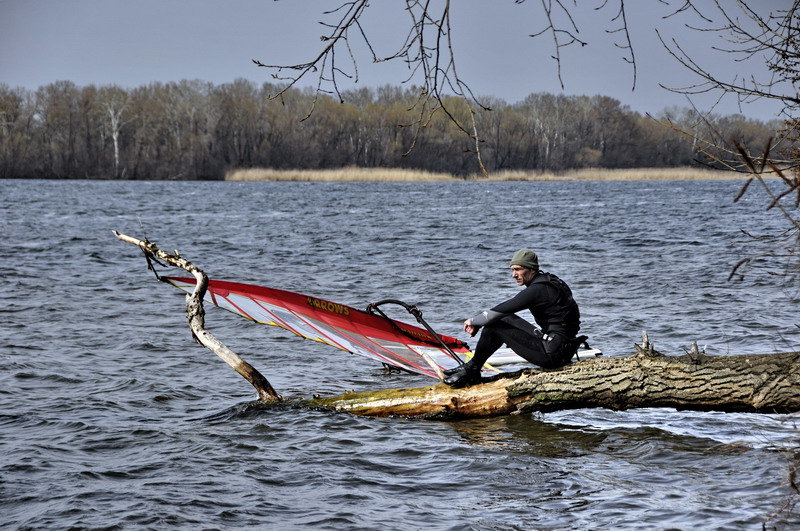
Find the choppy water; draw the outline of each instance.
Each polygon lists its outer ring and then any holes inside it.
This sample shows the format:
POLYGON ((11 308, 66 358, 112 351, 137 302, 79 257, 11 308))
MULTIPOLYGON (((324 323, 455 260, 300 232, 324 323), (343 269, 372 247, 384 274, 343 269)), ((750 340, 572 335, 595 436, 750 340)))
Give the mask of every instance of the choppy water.
MULTIPOLYGON (((0 268, 5 285, 0 316, 0 528, 59 528, 78 527, 488 529, 578 528, 760 528, 763 523, 787 528, 800 526, 798 513, 780 512, 793 493, 786 479, 798 448, 797 416, 676 412, 669 410, 610 411, 594 410, 454 422, 364 418, 288 407, 259 408, 249 385, 213 355, 192 341, 183 317, 183 293, 153 281, 138 250, 113 238, 111 229, 152 239, 169 250, 176 248, 215 278, 252 282, 303 292, 359 307, 390 296, 418 304, 437 331, 461 337, 460 321, 516 292, 505 265, 512 251, 527 245, 539 251, 544 267, 568 281, 582 307, 584 329, 607 355, 627 355, 645 328, 661 351, 678 354, 694 340, 713 354, 784 351, 800 346, 796 294, 772 277, 754 274, 742 282, 727 282, 728 271, 745 250, 739 228, 758 232, 779 224, 752 199, 731 204, 738 183, 536 183, 382 184, 98 182, 2 181, 0 268)), ((385 373, 365 360, 210 309, 206 323, 213 332, 262 371, 284 397, 427 384, 426 377, 385 373)))

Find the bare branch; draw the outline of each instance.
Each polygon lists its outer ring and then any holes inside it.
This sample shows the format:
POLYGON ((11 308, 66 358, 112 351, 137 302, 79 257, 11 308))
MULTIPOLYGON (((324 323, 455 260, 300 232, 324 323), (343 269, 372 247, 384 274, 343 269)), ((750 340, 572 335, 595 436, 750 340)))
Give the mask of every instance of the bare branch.
POLYGON ((735 5, 739 12, 735 15, 730 2, 723 3, 718 0, 712 1, 720 23, 713 23, 711 18, 700 14, 691 1, 687 0, 682 7, 669 16, 691 9, 704 21, 713 25, 704 28, 696 27, 692 29, 718 35, 728 45, 711 47, 717 51, 731 55, 732 61, 741 62, 752 60, 765 62, 771 72, 769 79, 759 79, 754 76, 737 76, 729 80, 722 79, 707 68, 701 65, 673 38, 668 42, 657 32, 660 41, 669 54, 688 70, 697 76, 698 83, 682 87, 663 87, 676 92, 687 94, 697 94, 715 91, 736 95, 742 103, 762 98, 780 101, 784 104, 784 114, 790 117, 800 108, 800 97, 796 88, 800 78, 800 44, 798 28, 798 6, 800 2, 794 1, 788 9, 770 12, 766 18, 760 15, 743 0, 736 0, 735 5))
POLYGON ((637 78, 637 69, 634 51, 629 31, 628 23, 626 17, 624 0, 619 0, 619 10, 616 16, 612 18, 612 22, 619 22, 620 26, 612 30, 606 31, 611 34, 618 33, 624 33, 624 44, 614 43, 617 47, 627 51, 628 57, 622 57, 625 61, 632 65, 633 71, 632 75, 633 79, 632 90, 635 90, 637 78))
POLYGON ((186 307, 190 328, 195 339, 201 344, 216 354, 257 389, 260 401, 275 402, 282 399, 263 375, 220 341, 205 328, 204 318, 205 314, 202 302, 208 283, 208 277, 203 271, 187 260, 179 256, 177 251, 173 254, 167 253, 151 242, 142 240, 113 231, 114 235, 122 241, 138 246, 147 256, 159 259, 171 265, 181 268, 193 275, 196 280, 196 285, 191 295, 187 295, 186 307))

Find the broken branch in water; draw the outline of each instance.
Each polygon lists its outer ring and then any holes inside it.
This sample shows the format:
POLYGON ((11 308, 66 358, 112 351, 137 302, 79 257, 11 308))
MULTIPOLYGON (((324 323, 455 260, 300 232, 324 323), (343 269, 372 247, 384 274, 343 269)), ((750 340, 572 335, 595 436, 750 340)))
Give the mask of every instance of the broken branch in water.
POLYGON ((208 276, 189 261, 179 256, 177 252, 171 254, 164 251, 151 242, 142 240, 113 231, 116 237, 123 241, 140 247, 146 255, 183 269, 193 275, 197 281, 196 285, 192 293, 187 295, 186 312, 189 325, 195 339, 222 359, 249 382, 257 391, 260 400, 267 402, 274 402, 283 400, 263 375, 219 340, 205 328, 204 317, 205 312, 202 303, 208 284, 208 276))

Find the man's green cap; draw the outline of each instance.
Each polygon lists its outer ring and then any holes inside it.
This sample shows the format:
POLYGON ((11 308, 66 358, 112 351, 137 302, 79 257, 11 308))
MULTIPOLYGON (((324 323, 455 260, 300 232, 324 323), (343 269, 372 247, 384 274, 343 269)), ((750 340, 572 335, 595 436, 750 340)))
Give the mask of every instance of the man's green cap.
POLYGON ((536 253, 529 249, 521 249, 513 255, 510 264, 510 266, 518 265, 530 269, 535 270, 539 269, 538 257, 536 253))

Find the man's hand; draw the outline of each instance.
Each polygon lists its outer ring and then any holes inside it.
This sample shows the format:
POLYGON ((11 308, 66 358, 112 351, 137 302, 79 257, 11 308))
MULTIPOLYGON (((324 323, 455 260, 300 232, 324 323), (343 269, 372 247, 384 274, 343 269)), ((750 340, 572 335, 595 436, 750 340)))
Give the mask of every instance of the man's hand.
POLYGON ((473 325, 472 324, 472 319, 467 319, 464 323, 464 331, 470 335, 470 337, 474 337, 478 331, 479 328, 473 325))

